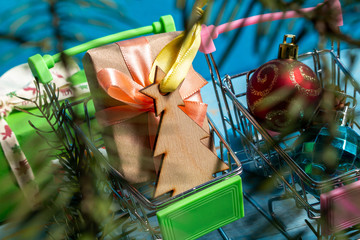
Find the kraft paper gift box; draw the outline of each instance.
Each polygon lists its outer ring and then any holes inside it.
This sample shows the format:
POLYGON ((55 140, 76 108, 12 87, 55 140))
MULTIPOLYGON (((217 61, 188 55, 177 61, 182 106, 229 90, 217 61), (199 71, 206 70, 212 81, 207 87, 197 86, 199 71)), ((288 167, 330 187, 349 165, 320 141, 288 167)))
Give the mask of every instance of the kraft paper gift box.
MULTIPOLYGON (((141 100, 141 94, 137 91, 150 84, 148 77, 153 61, 162 49, 173 39, 178 36, 179 32, 172 32, 131 39, 89 50, 83 58, 84 68, 96 110, 96 118, 103 127, 103 136, 110 163, 129 183, 136 184, 155 180, 161 163, 161 157, 153 158, 153 148, 159 119, 155 118, 153 111, 145 108, 146 102, 141 106, 135 106, 136 100, 127 98, 135 97, 141 100), (122 79, 127 79, 129 85, 124 86, 122 79)), ((201 102, 200 88, 207 83, 192 67, 181 85, 180 93, 183 99, 200 103, 202 110, 206 110, 207 105, 201 102)), ((195 121, 207 131, 209 130, 205 113, 201 119, 195 121)), ((209 138, 204 141, 209 147, 213 148, 211 139, 209 138)))

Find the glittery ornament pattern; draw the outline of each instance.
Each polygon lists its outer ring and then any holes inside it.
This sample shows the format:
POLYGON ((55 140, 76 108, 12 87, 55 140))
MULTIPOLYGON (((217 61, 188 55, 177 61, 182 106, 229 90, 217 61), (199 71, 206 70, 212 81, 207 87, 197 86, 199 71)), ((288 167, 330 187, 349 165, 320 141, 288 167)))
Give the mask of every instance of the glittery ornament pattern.
POLYGON ((264 65, 260 68, 257 76, 256 77, 257 81, 256 81, 256 85, 252 83, 252 81, 249 82, 249 88, 252 94, 263 97, 267 96, 273 88, 278 78, 279 72, 279 71, 278 67, 274 64, 267 64, 269 65, 264 65), (262 87, 258 90, 254 88, 258 87, 259 86, 257 84, 258 84, 262 87), (265 69, 270 69, 270 71, 265 71, 265 69), (263 89, 266 88, 265 90, 263 89))
POLYGON ((276 132, 285 132, 289 133, 297 130, 306 124, 312 117, 320 101, 320 96, 322 89, 320 82, 311 68, 297 60, 298 54, 298 47, 295 43, 296 36, 291 34, 285 34, 283 41, 279 46, 278 59, 272 60, 259 67, 253 74, 248 82, 246 97, 250 112, 263 127, 276 132), (292 42, 286 42, 289 37, 292 42))
POLYGON ((294 59, 278 59, 267 62, 258 68, 251 77, 248 83, 247 96, 247 101, 249 110, 259 122, 264 127, 270 130, 277 131, 287 130, 293 126, 298 125, 306 120, 306 112, 315 111, 315 108, 319 102, 322 90, 321 85, 313 71, 306 65, 294 59), (293 109, 297 109, 295 114, 293 109))

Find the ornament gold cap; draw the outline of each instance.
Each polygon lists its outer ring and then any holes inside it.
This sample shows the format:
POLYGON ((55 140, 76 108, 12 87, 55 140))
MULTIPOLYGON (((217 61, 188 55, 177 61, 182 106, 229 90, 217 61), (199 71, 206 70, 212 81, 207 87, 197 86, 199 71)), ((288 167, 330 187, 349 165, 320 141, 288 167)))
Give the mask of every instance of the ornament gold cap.
POLYGON ((285 34, 284 36, 283 43, 279 45, 279 48, 278 59, 295 59, 295 61, 298 57, 298 47, 295 43, 296 36, 291 34, 285 34), (292 42, 288 43, 286 42, 287 38, 290 38, 292 42))

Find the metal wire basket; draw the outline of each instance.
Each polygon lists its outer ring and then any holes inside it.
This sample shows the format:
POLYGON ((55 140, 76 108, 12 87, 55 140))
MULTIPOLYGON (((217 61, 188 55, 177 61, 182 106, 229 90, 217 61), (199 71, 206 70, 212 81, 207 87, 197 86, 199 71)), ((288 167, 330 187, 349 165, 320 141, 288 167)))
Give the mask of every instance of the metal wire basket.
MULTIPOLYGON (((87 155, 92 157, 94 161, 99 162, 102 168, 106 169, 109 175, 108 189, 113 192, 117 212, 130 216, 131 221, 127 222, 121 226, 123 232, 129 232, 139 239, 195 239, 217 229, 223 238, 228 239, 221 227, 244 216, 241 179, 242 165, 208 116, 208 121, 210 132, 210 136, 214 141, 218 156, 229 165, 229 170, 216 174, 213 180, 192 188, 176 196, 164 195, 154 199, 149 192, 155 187, 155 182, 147 182, 140 185, 134 186, 127 182, 123 176, 116 169, 112 167, 102 149, 104 145, 100 135, 93 130, 92 123, 94 117, 89 115, 88 109, 90 102, 90 98, 80 100, 72 103, 68 102, 64 105, 60 105, 57 99, 55 87, 51 84, 51 80, 48 76, 48 71, 52 66, 51 62, 56 62, 60 60, 60 54, 52 56, 44 56, 36 55, 29 59, 29 63, 34 75, 44 86, 45 92, 50 100, 49 107, 61 124, 59 128, 63 131, 68 151, 75 150, 75 140, 84 144, 87 155), (82 120, 77 117, 75 108, 83 108, 84 116, 82 120), (222 218, 207 217, 210 212, 218 215, 222 218), (133 232, 134 226, 141 226, 142 231, 133 232)), ((127 38, 154 32, 154 28, 161 23, 155 23, 150 27, 146 27, 130 32, 131 37, 121 33, 114 37, 107 37, 106 42, 118 41, 127 38)), ((89 43, 64 51, 68 55, 74 55, 100 45, 96 40, 89 43)), ((102 45, 105 41, 100 41, 102 45)))
MULTIPOLYGON (((226 173, 225 172, 221 174, 213 180, 193 188, 179 195, 169 198, 160 197, 156 199, 150 199, 146 192, 146 189, 153 188, 153 183, 149 183, 149 185, 143 185, 140 189, 136 188, 130 184, 114 169, 110 167, 113 180, 110 188, 115 192, 121 205, 124 206, 124 210, 128 211, 133 216, 141 223, 145 230, 149 232, 156 239, 161 238, 161 232, 158 224, 156 220, 149 220, 149 217, 155 216, 156 212, 166 208, 184 199, 186 199, 210 188, 232 178, 236 178, 236 176, 240 175, 242 171, 241 163, 239 162, 229 146, 210 120, 209 125, 211 129, 211 133, 217 140, 219 148, 221 159, 229 162, 230 157, 235 159, 235 163, 229 165, 232 165, 232 169, 226 173), (145 188, 145 192, 141 191, 145 188)), ((227 235, 222 229, 218 229, 221 235, 227 235)), ((237 201, 242 201, 241 199, 237 199, 237 201)), ((198 224, 197 228, 202 226, 198 224)), ((172 236, 176 238, 180 236, 172 236)), ((226 202, 222 203, 226 205, 226 202)))
MULTIPOLYGON (((296 205, 306 210, 308 217, 314 220, 317 229, 305 218, 307 224, 318 238, 331 237, 341 232, 346 232, 351 235, 359 232, 352 227, 359 224, 360 213, 353 210, 360 208, 357 204, 359 195, 358 185, 359 169, 355 166, 340 175, 323 180, 316 179, 309 175, 292 157, 293 145, 304 130, 301 130, 285 137, 278 137, 263 128, 248 111, 246 101, 246 90, 248 81, 255 70, 247 71, 233 76, 225 75, 220 75, 216 62, 212 54, 216 49, 213 41, 221 33, 254 24, 288 18, 302 17, 292 11, 281 13, 274 13, 261 15, 238 20, 218 26, 210 26, 202 31, 202 45, 200 49, 205 55, 212 79, 226 139, 242 163, 245 169, 263 176, 276 178, 283 191, 281 195, 269 199, 268 203, 270 215, 276 223, 280 223, 273 210, 273 201, 291 198, 295 199, 296 205), (354 208, 350 211, 344 201, 354 208)), ((354 118, 358 93, 360 89, 358 84, 340 59, 340 43, 337 43, 336 50, 333 41, 330 49, 316 50, 300 55, 299 60, 306 61, 316 74, 321 83, 330 83, 338 88, 337 94, 345 96, 349 104, 345 111, 337 111, 334 115, 336 119, 341 119, 343 124, 347 123, 358 132, 360 127, 354 118)), ((333 23, 342 26, 341 7, 339 1, 334 1, 329 4, 338 13, 337 20, 333 23)), ((283 224, 279 224, 285 237, 287 237, 283 224)), ((313 10, 308 8, 300 10, 304 12, 313 10)), ((248 195, 244 192, 245 197, 248 195)))
MULTIPOLYGON (((114 194, 117 205, 122 212, 130 215, 133 224, 123 225, 123 232, 135 226, 140 226, 141 231, 136 233, 138 238, 155 239, 163 239, 162 231, 169 231, 174 233, 167 233, 166 239, 177 239, 182 236, 176 235, 176 221, 172 222, 174 226, 161 226, 156 218, 157 212, 180 203, 184 201, 189 209, 184 211, 181 207, 174 210, 173 214, 183 214, 188 216, 190 222, 197 221, 200 216, 195 216, 199 206, 207 208, 206 204, 213 199, 220 199, 221 205, 229 205, 233 201, 235 205, 242 205, 242 196, 236 193, 231 196, 236 198, 232 199, 221 198, 222 193, 216 189, 220 186, 229 186, 230 180, 230 188, 236 188, 236 183, 231 186, 231 182, 237 181, 242 171, 242 166, 235 154, 210 119, 209 121, 210 133, 216 144, 221 159, 225 162, 230 163, 231 158, 233 162, 228 171, 220 173, 212 180, 173 197, 165 196, 161 196, 155 199, 151 198, 150 191, 154 188, 155 182, 149 182, 136 187, 128 183, 119 172, 110 165, 106 157, 99 149, 103 146, 96 144, 99 140, 91 140, 90 136, 85 134, 78 124, 73 123, 72 118, 65 119, 71 127, 82 140, 94 155, 96 160, 106 164, 110 174, 109 188, 114 194), (195 205, 189 207, 189 203, 195 205), (204 195, 199 198, 199 194, 204 195), (190 197, 193 200, 189 201, 190 197)), ((218 228, 220 235, 227 239, 225 231, 220 228, 212 226, 205 226, 201 229, 202 224, 199 223, 194 225, 198 228, 192 236, 188 235, 190 239, 198 237, 218 228)), ((222 215, 230 214, 232 219, 228 219, 220 221, 220 226, 233 221, 243 216, 243 208, 231 209, 229 213, 223 212, 222 215)), ((85 123, 88 128, 88 133, 91 133, 90 117, 87 114, 85 123)), ((72 104, 67 104, 67 111, 71 111, 72 104)), ((213 222, 219 223, 215 218, 213 222)), ((86 103, 84 107, 86 110, 86 103)))
MULTIPOLYGON (((280 139, 275 136, 271 136, 268 131, 261 126, 250 113, 246 104, 246 89, 247 83, 255 70, 248 71, 232 76, 227 75, 221 78, 212 54, 206 56, 213 78, 215 91, 219 101, 219 106, 227 139, 242 162, 245 170, 254 171, 268 177, 274 176, 279 179, 283 190, 283 195, 269 200, 269 210, 272 216, 275 216, 272 205, 273 201, 291 197, 295 199, 298 206, 305 209, 310 219, 316 219, 317 229, 312 226, 309 221, 305 220, 317 237, 330 236, 341 230, 351 231, 353 226, 360 223, 357 215, 351 214, 347 216, 344 212, 349 213, 349 209, 340 201, 350 201, 350 204, 355 204, 354 199, 359 196, 358 182, 360 171, 356 166, 344 173, 326 180, 318 180, 307 173, 294 159, 292 153, 294 140, 299 137, 303 130, 297 132, 280 139), (237 143, 241 142, 242 147, 233 145, 233 140, 237 143), (320 197, 314 196, 314 192, 320 193, 320 197), (334 210, 334 205, 341 206, 334 210), (344 185, 351 184, 351 188, 344 185)), ((357 106, 356 100, 360 89, 358 84, 340 59, 340 47, 338 42, 336 51, 333 44, 330 50, 317 50, 299 55, 299 61, 306 61, 316 74, 319 80, 323 83, 326 67, 330 73, 330 83, 339 87, 341 94, 346 95, 349 106, 346 113, 337 110, 335 117, 340 118, 346 115, 351 117, 347 120, 349 125, 358 132, 360 126, 353 117, 357 106)))

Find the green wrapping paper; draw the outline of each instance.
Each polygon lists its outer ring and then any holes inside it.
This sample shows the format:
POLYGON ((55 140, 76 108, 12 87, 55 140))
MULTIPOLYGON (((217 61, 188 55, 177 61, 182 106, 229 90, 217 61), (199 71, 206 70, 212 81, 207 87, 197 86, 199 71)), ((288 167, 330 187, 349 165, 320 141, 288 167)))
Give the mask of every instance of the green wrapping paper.
MULTIPOLYGON (((34 139, 36 132, 28 123, 29 119, 39 128, 44 129, 48 124, 45 120, 34 117, 22 112, 18 112, 14 110, 6 119, 10 128, 14 131, 20 146, 27 158, 31 167, 33 168, 35 177, 40 170, 38 162, 44 160, 43 156, 46 156, 46 152, 40 152, 39 149, 48 148, 48 146, 45 142, 34 139)), ((91 41, 66 50, 62 52, 68 56, 73 56, 90 49, 114 42, 143 35, 175 31, 174 21, 170 15, 160 17, 159 21, 151 23, 151 25, 114 34, 91 41)), ((8 215, 14 208, 19 200, 14 197, 20 196, 18 187, 9 167, 6 162, 4 151, 0 150, 0 179, 1 183, 10 183, 0 189, 0 199, 5 199, 4 203, 0 203, 0 221, 5 220, 8 215), (11 201, 6 200, 11 198, 11 201)), ((48 55, 41 56, 38 54, 30 57, 28 61, 33 75, 39 79, 41 83, 49 83, 53 78, 48 70, 52 71, 55 63, 59 62, 61 58, 61 54, 59 53, 52 56, 48 55)), ((71 82, 75 85, 86 83, 86 78, 83 70, 71 76, 71 82)), ((91 120, 91 130, 93 136, 99 134, 99 127, 96 120, 91 120)), ((88 114, 93 118, 95 111, 92 100, 87 103, 88 114)), ((82 104, 72 108, 80 117, 85 115, 82 104)), ((38 109, 33 109, 28 112, 35 113, 39 113, 38 109)), ((70 101, 76 101, 80 99, 69 99, 70 101)), ((85 134, 88 130, 84 128, 85 134)))
MULTIPOLYGON (((43 161, 51 162, 49 161, 55 158, 50 156, 57 153, 49 150, 49 146, 45 140, 37 134, 34 128, 29 123, 30 120, 37 128, 44 130, 51 130, 46 120, 47 119, 37 117, 27 113, 20 111, 14 109, 5 119, 10 128, 15 134, 20 146, 20 148, 24 153, 35 176, 35 182, 37 174, 40 174, 43 167, 44 166, 43 161)), ((22 200, 24 197, 15 178, 13 173, 5 156, 4 150, 0 146, 0 183, 3 185, 0 189, 0 197, 1 201, 0 208, 0 222, 6 220, 9 215, 22 200)), ((67 79, 74 85, 82 86, 81 87, 85 92, 88 87, 84 71, 79 71, 67 79)), ((74 108, 75 112, 83 119, 85 116, 83 105, 80 104, 74 108)), ((93 117, 95 112, 92 101, 88 101, 88 114, 93 117)), ((41 115, 40 110, 36 108, 27 109, 25 110, 33 114, 41 115)), ((79 97, 72 97, 68 99, 71 102, 91 95, 88 93, 79 97)), ((56 139, 55 133, 47 134, 48 140, 56 139)), ((97 122, 96 121, 92 121, 92 122, 96 129, 97 122)), ((74 93, 76 96, 76 91, 74 93)))

